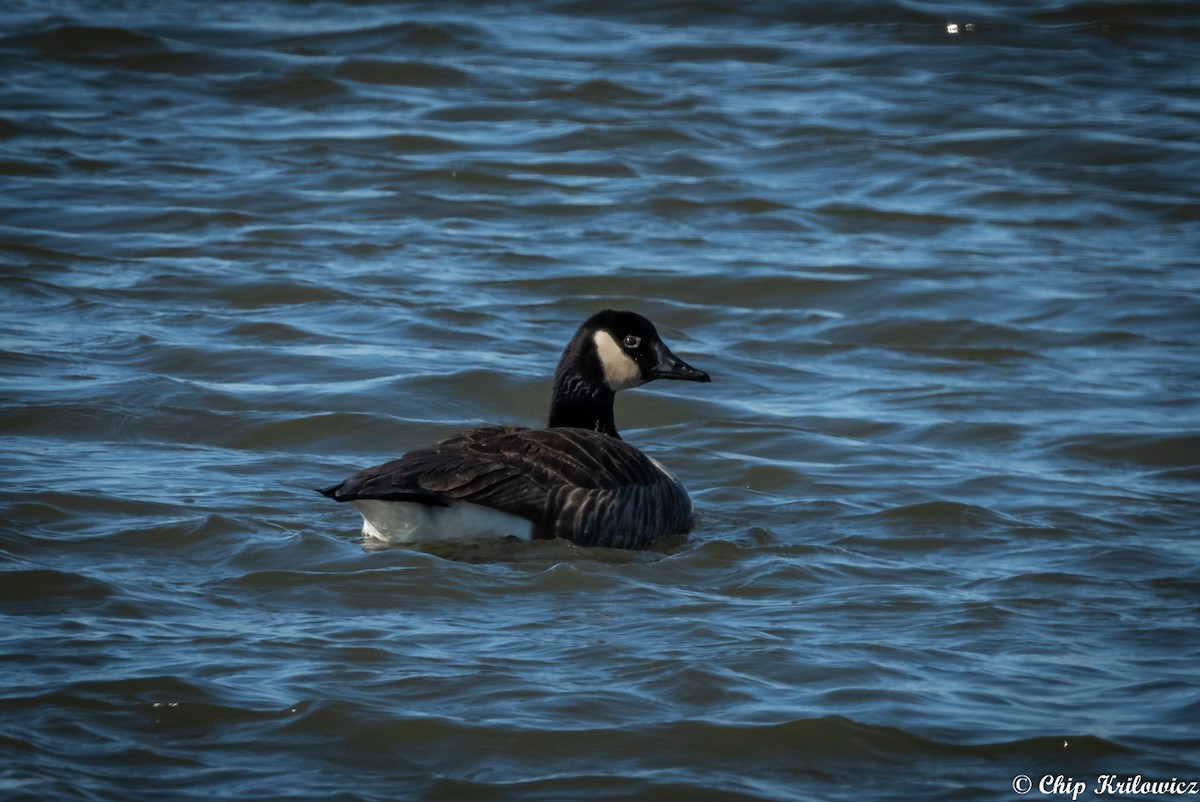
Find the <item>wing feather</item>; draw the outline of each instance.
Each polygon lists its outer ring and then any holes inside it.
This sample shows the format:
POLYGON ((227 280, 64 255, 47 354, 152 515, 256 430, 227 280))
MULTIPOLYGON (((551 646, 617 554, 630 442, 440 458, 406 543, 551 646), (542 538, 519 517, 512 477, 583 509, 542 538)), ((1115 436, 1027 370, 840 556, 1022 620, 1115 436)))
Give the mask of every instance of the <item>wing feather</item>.
POLYGON ((456 500, 479 504, 526 518, 538 526, 544 535, 567 538, 581 544, 636 548, 666 534, 686 533, 692 526, 691 503, 681 485, 638 450, 619 439, 589 430, 568 428, 532 429, 494 426, 464 432, 390 462, 361 471, 323 493, 341 502, 362 499, 409 501, 442 506, 456 500))

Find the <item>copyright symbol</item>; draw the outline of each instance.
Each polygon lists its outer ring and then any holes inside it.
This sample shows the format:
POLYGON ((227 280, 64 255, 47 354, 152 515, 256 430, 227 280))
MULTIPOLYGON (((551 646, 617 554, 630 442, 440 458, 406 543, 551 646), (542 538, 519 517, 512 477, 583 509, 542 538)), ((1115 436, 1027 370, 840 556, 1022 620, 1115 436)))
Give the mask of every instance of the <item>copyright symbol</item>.
POLYGON ((1023 795, 1028 794, 1032 787, 1032 781, 1028 775, 1017 775, 1012 782, 1012 789, 1018 794, 1023 795))

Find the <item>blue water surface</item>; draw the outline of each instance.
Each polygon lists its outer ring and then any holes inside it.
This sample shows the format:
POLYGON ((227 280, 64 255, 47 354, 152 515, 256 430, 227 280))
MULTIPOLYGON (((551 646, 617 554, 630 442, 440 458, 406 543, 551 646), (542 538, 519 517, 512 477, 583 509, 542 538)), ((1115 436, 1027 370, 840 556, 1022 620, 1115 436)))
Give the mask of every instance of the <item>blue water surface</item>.
POLYGON ((185 2, 15 2, 0 10, 0 799, 22 800, 794 800, 1063 798, 1080 781, 1089 797, 1150 798, 1101 778, 1200 781, 1200 546, 1200 270, 1200 18, 1193 2, 578 3, 185 2), (504 541, 388 549, 361 538, 357 514, 312 490, 473 425, 544 423, 552 369, 576 325, 605 306, 647 314, 676 352, 715 377, 711 385, 658 382, 617 400, 617 427, 689 486, 699 522, 691 538, 639 553, 504 541))

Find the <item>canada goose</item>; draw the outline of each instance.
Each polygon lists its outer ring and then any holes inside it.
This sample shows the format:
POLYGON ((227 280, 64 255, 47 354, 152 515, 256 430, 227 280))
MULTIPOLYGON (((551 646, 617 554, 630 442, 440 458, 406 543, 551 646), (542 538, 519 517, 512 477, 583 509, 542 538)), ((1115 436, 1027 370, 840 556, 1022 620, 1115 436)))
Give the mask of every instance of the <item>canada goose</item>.
POLYGON ((547 429, 493 425, 464 432, 385 464, 363 470, 320 493, 339 502, 353 502, 364 518, 363 535, 392 543, 505 535, 536 539, 560 537, 585 546, 640 548, 665 535, 689 533, 693 525, 691 501, 681 483, 657 462, 620 439, 612 417, 615 393, 659 378, 709 382, 710 375, 685 363, 668 349, 649 320, 635 312, 605 310, 588 317, 565 348, 555 373, 547 429))

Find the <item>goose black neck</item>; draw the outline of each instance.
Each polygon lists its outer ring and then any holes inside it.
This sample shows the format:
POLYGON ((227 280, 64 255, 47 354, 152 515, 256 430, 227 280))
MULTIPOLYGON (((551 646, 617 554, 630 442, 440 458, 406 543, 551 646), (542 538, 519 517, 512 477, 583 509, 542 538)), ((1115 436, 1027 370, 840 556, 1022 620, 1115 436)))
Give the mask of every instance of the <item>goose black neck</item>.
POLYGON ((603 383, 590 380, 578 371, 561 369, 556 372, 548 423, 549 427, 575 427, 597 431, 619 439, 613 416, 613 405, 615 393, 603 383))

